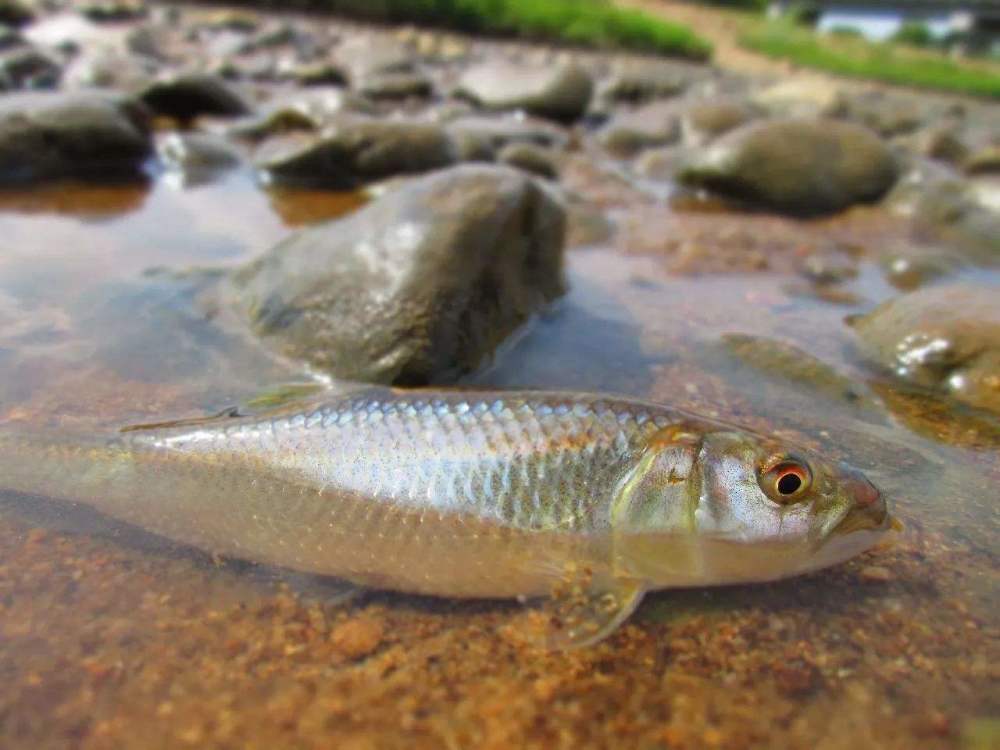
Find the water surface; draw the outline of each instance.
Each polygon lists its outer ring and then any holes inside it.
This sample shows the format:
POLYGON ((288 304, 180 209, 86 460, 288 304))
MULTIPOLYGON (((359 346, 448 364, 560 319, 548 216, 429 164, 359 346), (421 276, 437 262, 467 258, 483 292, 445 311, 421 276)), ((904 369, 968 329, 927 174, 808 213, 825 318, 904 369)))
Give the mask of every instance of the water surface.
MULTIPOLYGON (((0 508, 0 741, 4 747, 383 747, 404 727, 411 746, 485 747, 507 735, 525 746, 556 746, 560 737, 601 745, 613 733, 623 745, 657 747, 955 747, 977 736, 996 739, 997 564, 1000 427, 995 419, 898 387, 858 359, 845 318, 895 294, 872 261, 862 260, 858 277, 820 289, 776 263, 766 271, 677 276, 666 253, 621 242, 569 250, 570 293, 465 382, 472 385, 599 390, 647 397, 790 436, 864 468, 892 498, 905 529, 894 541, 840 568, 773 585, 659 593, 642 606, 632 626, 594 649, 573 654, 538 654, 508 635, 519 613, 511 604, 446 602, 370 592, 343 604, 335 583, 218 559, 100 519, 96 514, 34 498, 5 498, 0 508)), ((219 273, 265 250, 302 223, 343 214, 361 203, 357 195, 262 191, 249 174, 239 171, 216 183, 185 188, 160 177, 138 186, 59 186, 0 195, 0 405, 4 418, 103 429, 144 420, 215 412, 283 384, 312 377, 216 323, 210 293, 219 273)), ((717 214, 712 222, 772 221, 795 233, 795 222, 717 214)), ((886 221, 872 242, 903 238, 896 224, 886 221)), ((1000 273, 967 271, 976 282, 1000 285, 1000 273)), ((835 222, 808 229, 835 238, 846 230, 835 222)), ((642 209, 672 213, 660 198, 642 209)), ((679 222, 699 222, 699 214, 676 213, 679 222)))

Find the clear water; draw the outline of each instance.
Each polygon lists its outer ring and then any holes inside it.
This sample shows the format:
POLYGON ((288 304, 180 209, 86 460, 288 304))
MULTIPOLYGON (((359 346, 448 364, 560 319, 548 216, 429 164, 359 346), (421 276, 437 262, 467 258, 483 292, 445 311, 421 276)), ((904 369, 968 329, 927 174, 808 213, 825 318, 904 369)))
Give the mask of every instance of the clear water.
MULTIPOLYGON (((398 722, 415 721, 418 746, 474 746, 487 740, 480 712, 492 700, 510 736, 543 744, 558 728, 581 733, 592 718, 554 713, 535 727, 518 712, 517 696, 538 688, 539 670, 572 694, 579 684, 636 718, 657 709, 656 684, 689 698, 662 718, 664 742, 641 721, 621 735, 627 745, 695 747, 758 730, 758 746, 838 747, 868 740, 883 747, 952 747, 964 737, 990 736, 996 701, 997 565, 1000 427, 989 418, 899 390, 857 359, 845 318, 894 294, 871 261, 841 287, 840 303, 829 302, 786 273, 670 275, 662 258, 596 245, 567 252, 571 292, 465 382, 475 385, 612 391, 652 398, 794 437, 863 468, 893 499, 906 530, 891 544, 837 571, 772 586, 658 594, 638 612, 637 629, 583 657, 539 656, 510 648, 499 634, 513 615, 508 605, 467 605, 387 595, 340 607, 331 583, 225 562, 31 498, 0 505, 0 669, 9 687, 0 690, 0 736, 8 747, 313 746, 356 740, 358 747, 391 746, 398 722), (374 655, 360 667, 322 641, 291 635, 315 609, 328 627, 353 614, 386 623, 374 655), (435 649, 461 699, 428 691, 436 684, 435 649), (752 721, 730 696, 734 683, 760 697, 752 721), (357 687, 367 668, 382 674, 378 686, 402 679, 398 694, 357 687), (626 708, 631 675, 642 686, 654 672, 664 680, 632 693, 643 704, 626 708), (495 693, 483 696, 479 686, 496 659, 507 665, 494 674, 495 693), (603 669, 615 679, 602 689, 587 678, 603 669), (730 653, 724 633, 738 633, 743 645, 730 653), (683 658, 685 640, 694 639, 697 658, 683 658), (275 592, 275 577, 302 599, 275 592), (408 699, 426 707, 407 714, 408 699), (254 661, 240 661, 262 642, 254 661)), ((212 268, 230 268, 270 247, 300 223, 338 215, 359 205, 360 197, 318 193, 265 194, 244 171, 212 184, 180 189, 161 177, 139 187, 61 186, 0 195, 0 407, 5 418, 102 426, 218 411, 275 385, 307 378, 216 323, 211 302, 212 268)), ((976 280, 1000 284, 995 271, 974 271, 976 280)))

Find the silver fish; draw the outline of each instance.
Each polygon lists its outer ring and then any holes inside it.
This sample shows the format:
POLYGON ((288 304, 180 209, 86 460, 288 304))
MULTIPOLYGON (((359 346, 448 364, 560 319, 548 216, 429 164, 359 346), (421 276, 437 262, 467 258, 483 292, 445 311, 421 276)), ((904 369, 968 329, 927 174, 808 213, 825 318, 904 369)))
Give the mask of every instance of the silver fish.
POLYGON ((860 473, 774 439, 731 425, 648 402, 577 393, 412 391, 371 388, 269 413, 182 422, 127 430, 103 440, 72 440, 6 428, 0 434, 0 485, 12 490, 84 502, 115 518, 212 552, 343 578, 362 585, 453 597, 530 597, 548 594, 573 570, 586 572, 586 597, 602 604, 588 609, 586 626, 568 630, 563 642, 571 645, 595 641, 623 621, 648 589, 765 581, 792 576, 843 561, 872 546, 892 523, 883 497, 860 473))

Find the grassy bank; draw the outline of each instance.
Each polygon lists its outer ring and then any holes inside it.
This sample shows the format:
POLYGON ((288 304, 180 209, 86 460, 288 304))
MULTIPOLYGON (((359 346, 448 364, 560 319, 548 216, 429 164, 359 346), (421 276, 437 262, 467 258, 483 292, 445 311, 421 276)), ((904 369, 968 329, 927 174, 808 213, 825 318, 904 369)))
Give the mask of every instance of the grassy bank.
POLYGON ((470 33, 521 37, 596 47, 610 47, 704 60, 711 56, 711 45, 685 26, 660 19, 640 11, 615 7, 607 0, 293 0, 285 2, 264 1, 250 4, 305 8, 386 23, 411 23, 448 28, 470 33))
POLYGON ((782 22, 749 21, 739 40, 742 46, 770 57, 789 60, 797 64, 847 76, 883 81, 890 83, 995 98, 1000 98, 1000 66, 986 62, 958 61, 939 53, 923 51, 896 44, 866 42, 860 39, 823 35, 782 22))

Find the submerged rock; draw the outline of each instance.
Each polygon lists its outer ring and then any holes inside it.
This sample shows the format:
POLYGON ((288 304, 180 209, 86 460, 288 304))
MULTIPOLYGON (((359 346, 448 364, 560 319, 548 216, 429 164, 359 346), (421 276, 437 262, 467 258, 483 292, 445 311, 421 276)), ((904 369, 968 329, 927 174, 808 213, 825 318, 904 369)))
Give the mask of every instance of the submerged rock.
POLYGON ((353 35, 341 43, 335 51, 335 59, 341 66, 350 71, 350 78, 356 82, 376 75, 411 72, 414 68, 414 54, 408 45, 385 35, 358 34, 353 35))
POLYGON ((842 113, 844 117, 864 125, 884 136, 896 135, 913 132, 930 119, 932 114, 927 107, 921 105, 919 99, 911 95, 894 94, 883 90, 865 92, 846 98, 842 113))
POLYGON ((568 135, 558 127, 547 122, 529 119, 494 118, 479 116, 464 116, 449 122, 445 127, 457 146, 460 161, 492 161, 497 153, 509 144, 528 144, 546 148, 564 148, 568 141, 568 135))
POLYGON ((139 97, 154 113, 182 120, 188 120, 203 115, 226 116, 238 116, 248 114, 250 109, 246 102, 221 78, 210 74, 192 73, 165 78, 151 83, 139 93, 139 97))
POLYGON ((488 63, 471 68, 461 78, 458 93, 469 98, 485 108, 497 110, 523 110, 531 114, 561 121, 574 121, 583 115, 589 104, 593 90, 593 81, 585 70, 574 64, 557 65, 545 68, 516 66, 508 64, 488 63))
POLYGON ((522 143, 512 143, 503 148, 497 156, 498 161, 546 178, 557 178, 558 170, 553 153, 547 149, 532 144, 522 143))
POLYGON ((0 23, 10 26, 17 27, 26 25, 34 19, 34 12, 29 6, 19 0, 0 0, 0 23))
POLYGON ((31 46, 16 46, 0 53, 0 90, 35 89, 44 89, 53 88, 58 84, 62 71, 61 66, 46 54, 31 46))
POLYGON ((688 185, 706 187, 727 196, 781 211, 798 214, 812 214, 836 211, 857 202, 876 200, 891 187, 897 175, 897 164, 890 150, 877 135, 862 126, 830 120, 813 121, 790 119, 750 123, 723 136, 710 147, 694 156, 678 173, 679 179, 688 185))
POLYGON ((683 138, 687 145, 696 146, 702 145, 754 119, 758 115, 752 108, 740 102, 723 100, 703 102, 695 105, 682 112, 680 121, 683 138))
POLYGON ((256 161, 256 166, 276 182, 347 188, 389 176, 424 172, 453 164, 457 159, 455 146, 441 126, 426 123, 355 118, 345 118, 340 122, 329 127, 317 136, 283 138, 265 143, 256 161))
POLYGON ((119 22, 133 20, 144 17, 148 11, 145 5, 141 0, 88 0, 85 2, 77 4, 76 8, 81 15, 95 22, 119 22))
POLYGON ((145 56, 102 49, 91 52, 84 52, 69 63, 63 72, 60 83, 63 88, 76 89, 101 88, 113 88, 121 90, 138 90, 155 77, 159 64, 155 59, 145 56))
POLYGON ((255 140, 284 133, 300 131, 316 131, 326 126, 334 125, 347 114, 370 114, 374 112, 373 105, 366 99, 337 87, 322 86, 295 92, 268 102, 257 114, 234 123, 230 131, 235 136, 255 140))
POLYGON ((631 156, 643 149, 671 144, 680 138, 680 127, 677 106, 671 102, 654 102, 630 112, 620 115, 610 122, 601 132, 598 137, 600 144, 609 151, 620 156, 631 156))
POLYGON ((380 73, 369 76, 360 81, 356 87, 359 93, 372 99, 383 100, 428 97, 433 93, 433 83, 428 76, 420 72, 398 72, 380 73))
POLYGON ((693 81, 703 79, 706 73, 704 67, 680 62, 655 60, 627 60, 617 64, 608 78, 602 81, 598 87, 597 99, 603 103, 610 104, 621 102, 639 103, 658 98, 672 97, 684 91, 693 81))
POLYGON ((11 94, 0 98, 0 184, 9 185, 67 176, 104 178, 138 173, 142 163, 151 154, 152 146, 146 113, 134 103, 115 95, 90 92, 73 94, 51 93, 27 93, 11 94))
POLYGON ((305 361, 337 377, 368 382, 410 384, 445 382, 480 365, 506 337, 548 302, 563 293, 564 209, 537 180, 505 167, 463 165, 404 184, 348 218, 311 227, 296 234, 237 272, 230 286, 236 306, 257 334, 284 354, 305 361))
POLYGON ((866 315, 853 319, 852 324, 861 341, 862 350, 869 358, 906 381, 945 392, 968 404, 1000 413, 1000 288, 995 288, 957 283, 917 290, 882 304, 866 315))
POLYGON ((954 172, 926 161, 920 161, 912 166, 900 179, 898 183, 886 197, 884 204, 895 213, 911 217, 923 233, 952 248, 956 253, 978 262, 994 263, 1000 256, 1000 212, 983 201, 982 196, 971 181, 958 177, 954 172))
POLYGON ((1000 144, 993 144, 977 151, 971 154, 963 163, 963 167, 968 174, 1000 174, 1000 144))
POLYGON ((240 164, 241 158, 240 152, 232 145, 219 136, 206 133, 169 133, 159 142, 157 149, 160 159, 169 171, 180 176, 185 185, 201 184, 240 164))

